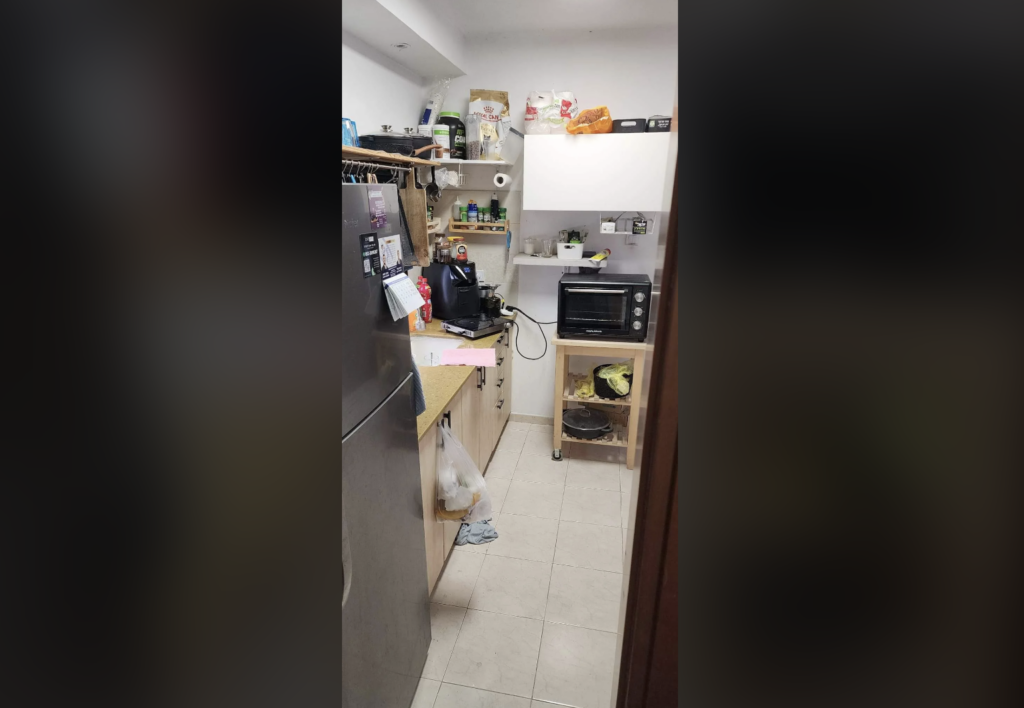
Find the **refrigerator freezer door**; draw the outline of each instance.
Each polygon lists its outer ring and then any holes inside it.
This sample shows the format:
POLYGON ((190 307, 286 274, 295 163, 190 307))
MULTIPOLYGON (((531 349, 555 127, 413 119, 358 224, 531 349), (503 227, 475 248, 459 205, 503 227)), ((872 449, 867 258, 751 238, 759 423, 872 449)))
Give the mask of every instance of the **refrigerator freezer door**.
POLYGON ((349 559, 345 572, 350 588, 342 610, 342 694, 345 707, 410 708, 431 639, 418 445, 412 397, 413 384, 411 374, 394 394, 342 441, 342 503, 349 559))
POLYGON ((412 362, 407 318, 393 320, 387 304, 380 274, 364 278, 361 236, 368 234, 386 235, 399 234, 399 221, 396 186, 392 184, 377 185, 351 184, 343 186, 342 281, 342 373, 342 436, 346 435, 390 395, 411 372, 412 362), (387 226, 375 229, 370 222, 368 191, 370 187, 382 189, 384 197, 387 226))

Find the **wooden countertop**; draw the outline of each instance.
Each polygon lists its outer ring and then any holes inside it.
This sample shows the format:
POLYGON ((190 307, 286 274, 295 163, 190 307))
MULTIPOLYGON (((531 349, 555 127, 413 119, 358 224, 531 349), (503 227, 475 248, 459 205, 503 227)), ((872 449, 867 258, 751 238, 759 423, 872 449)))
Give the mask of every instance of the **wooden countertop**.
MULTIPOLYGON (((470 366, 433 366, 419 368, 420 376, 426 401, 426 410, 417 417, 417 429, 418 439, 422 438, 445 410, 452 399, 474 372, 476 367, 470 366)), ((410 332, 411 337, 440 337, 461 340, 465 342, 460 348, 490 348, 503 334, 499 333, 473 340, 443 331, 439 319, 426 324, 425 330, 410 332)))

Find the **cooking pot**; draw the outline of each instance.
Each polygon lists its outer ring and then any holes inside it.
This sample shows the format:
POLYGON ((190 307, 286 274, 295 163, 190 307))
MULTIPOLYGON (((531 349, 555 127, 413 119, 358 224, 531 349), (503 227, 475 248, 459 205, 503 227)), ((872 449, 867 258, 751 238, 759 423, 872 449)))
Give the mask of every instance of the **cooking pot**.
POLYGON ((589 440, 596 439, 613 431, 608 415, 601 411, 586 408, 564 409, 562 423, 563 431, 569 435, 580 439, 589 440))
MULTIPOLYGON (((380 133, 359 136, 360 140, 360 146, 367 149, 399 154, 408 157, 419 157, 425 159, 431 159, 430 150, 440 146, 435 144, 432 137, 411 132, 399 133, 388 130, 380 133)), ((390 128, 390 126, 382 126, 382 128, 390 128)))
POLYGON ((598 372, 610 364, 606 364, 596 367, 593 371, 594 391, 597 396, 607 399, 618 399, 628 395, 631 390, 632 378, 632 374, 627 374, 624 377, 630 385, 630 390, 625 394, 619 394, 608 384, 607 380, 598 376, 598 372))

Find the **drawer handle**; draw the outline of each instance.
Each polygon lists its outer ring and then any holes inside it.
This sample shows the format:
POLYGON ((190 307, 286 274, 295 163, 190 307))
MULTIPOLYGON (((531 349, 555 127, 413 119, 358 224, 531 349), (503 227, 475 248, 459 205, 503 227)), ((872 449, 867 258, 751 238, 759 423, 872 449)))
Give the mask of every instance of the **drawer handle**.
POLYGON ((483 386, 482 369, 481 367, 477 367, 478 379, 477 389, 482 389, 483 386))
POLYGON ((626 294, 626 290, 617 290, 598 288, 565 288, 566 292, 575 293, 600 294, 626 294))
POLYGON ((504 401, 504 399, 500 399, 497 404, 496 407, 499 409, 501 409, 503 405, 504 401))
POLYGON ((451 412, 449 409, 442 417, 442 418, 447 420, 449 431, 451 428, 451 412))
POLYGON ((496 363, 496 366, 498 366, 502 365, 503 362, 505 357, 501 357, 503 358, 498 359, 496 363))
POLYGON ((504 378, 502 378, 497 382, 497 386, 499 387, 503 384, 504 378))

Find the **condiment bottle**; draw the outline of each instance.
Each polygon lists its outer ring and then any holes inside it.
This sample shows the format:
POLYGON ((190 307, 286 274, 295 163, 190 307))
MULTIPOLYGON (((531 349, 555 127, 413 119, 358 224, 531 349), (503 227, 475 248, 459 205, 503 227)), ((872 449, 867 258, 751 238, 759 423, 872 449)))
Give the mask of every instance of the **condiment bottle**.
POLYGON ((457 196, 456 200, 453 205, 452 210, 452 218, 456 221, 460 221, 460 212, 462 205, 460 198, 457 196))
POLYGON ((468 222, 473 223, 478 222, 478 206, 474 200, 470 200, 468 204, 467 210, 468 218, 468 222))

